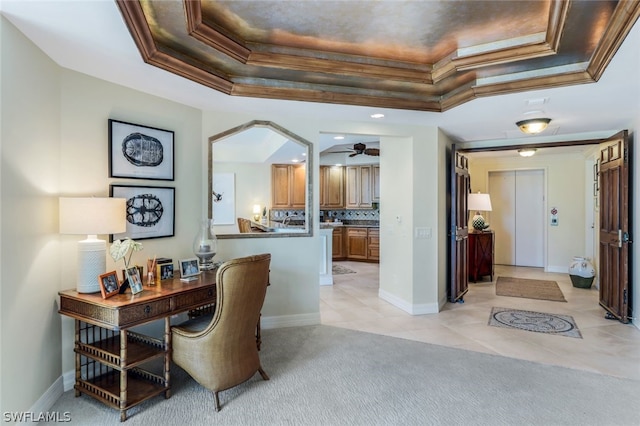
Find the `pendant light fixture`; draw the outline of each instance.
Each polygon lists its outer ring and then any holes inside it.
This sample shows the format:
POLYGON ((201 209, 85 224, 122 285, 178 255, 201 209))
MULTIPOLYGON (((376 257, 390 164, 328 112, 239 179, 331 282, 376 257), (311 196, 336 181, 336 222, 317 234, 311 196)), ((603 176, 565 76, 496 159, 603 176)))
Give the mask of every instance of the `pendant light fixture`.
POLYGON ((535 119, 530 119, 519 121, 516 124, 520 129, 523 133, 530 134, 537 134, 545 130, 552 119, 546 118, 537 118, 535 119))

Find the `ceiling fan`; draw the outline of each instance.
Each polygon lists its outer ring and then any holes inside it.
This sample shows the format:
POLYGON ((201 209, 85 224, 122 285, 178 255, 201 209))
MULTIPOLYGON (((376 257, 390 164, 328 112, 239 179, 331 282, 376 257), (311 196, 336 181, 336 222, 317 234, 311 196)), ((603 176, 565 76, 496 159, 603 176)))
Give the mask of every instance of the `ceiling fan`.
POLYGON ((381 151, 377 148, 366 148, 366 145, 363 143, 355 143, 352 150, 344 151, 332 151, 336 153, 343 152, 352 152, 348 157, 353 157, 362 154, 372 156, 379 156, 381 151))

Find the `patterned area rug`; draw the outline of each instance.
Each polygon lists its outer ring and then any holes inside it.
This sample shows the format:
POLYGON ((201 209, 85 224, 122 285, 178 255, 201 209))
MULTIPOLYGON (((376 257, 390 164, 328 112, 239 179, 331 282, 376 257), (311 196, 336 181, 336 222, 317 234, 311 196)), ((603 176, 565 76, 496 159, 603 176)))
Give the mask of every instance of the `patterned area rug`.
POLYGON ((556 281, 527 279, 520 278, 506 277, 497 277, 496 286, 496 295, 503 296, 517 297, 544 300, 567 302, 563 294, 556 281))
POLYGON ((341 265, 333 264, 332 269, 332 274, 334 275, 338 275, 355 273, 357 272, 353 270, 348 268, 341 265))
POLYGON ((528 331, 557 335, 576 338, 582 338, 581 334, 572 316, 510 309, 506 308, 494 307, 492 310, 488 325, 497 327, 512 328, 528 331))

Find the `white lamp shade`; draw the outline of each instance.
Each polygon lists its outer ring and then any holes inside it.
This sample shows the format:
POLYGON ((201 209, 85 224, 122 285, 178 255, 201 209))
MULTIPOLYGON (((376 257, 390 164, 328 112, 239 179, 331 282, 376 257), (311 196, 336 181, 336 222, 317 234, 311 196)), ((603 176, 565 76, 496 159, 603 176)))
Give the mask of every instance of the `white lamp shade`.
POLYGON ((491 211, 492 209, 491 202, 489 194, 475 193, 469 193, 467 202, 468 200, 467 206, 468 210, 481 211, 491 211))
POLYGON ((121 233, 126 231, 126 199, 122 198, 96 198, 89 197, 85 198, 59 198, 59 229, 61 234, 76 234, 93 235, 121 233))
POLYGON ((87 239, 78 242, 77 289, 78 293, 92 293, 100 291, 99 275, 106 273, 106 241, 96 239, 96 235, 103 234, 120 233, 126 231, 126 199, 120 198, 59 198, 59 228, 61 234, 81 234, 88 235, 87 239))

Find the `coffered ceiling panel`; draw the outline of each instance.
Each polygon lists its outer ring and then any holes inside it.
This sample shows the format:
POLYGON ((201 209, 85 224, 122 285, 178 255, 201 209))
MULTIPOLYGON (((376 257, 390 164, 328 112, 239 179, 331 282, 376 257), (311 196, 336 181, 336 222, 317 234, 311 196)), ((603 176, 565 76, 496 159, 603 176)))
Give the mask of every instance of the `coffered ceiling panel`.
POLYGON ((477 97, 597 81, 640 14, 640 1, 558 0, 510 1, 413 1, 391 0, 365 1, 216 1, 212 0, 158 1, 118 0, 117 4, 145 62, 231 95, 407 109, 439 112, 447 110, 477 97))

